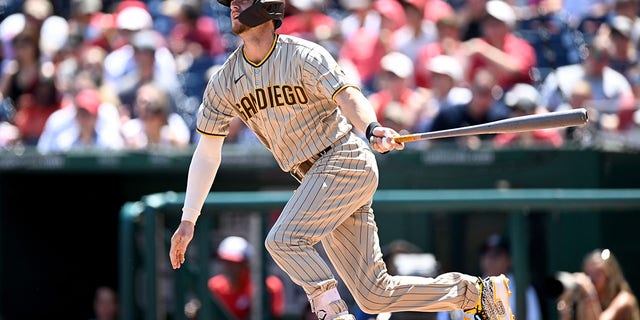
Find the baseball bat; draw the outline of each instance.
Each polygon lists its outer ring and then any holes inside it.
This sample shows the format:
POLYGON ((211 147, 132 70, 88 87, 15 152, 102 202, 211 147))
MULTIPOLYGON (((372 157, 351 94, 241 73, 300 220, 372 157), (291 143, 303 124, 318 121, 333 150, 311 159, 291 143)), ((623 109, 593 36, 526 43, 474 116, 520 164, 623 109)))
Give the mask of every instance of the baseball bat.
POLYGON ((585 125, 588 121, 587 109, 583 108, 578 108, 565 111, 561 111, 513 117, 481 124, 457 128, 420 133, 401 135, 394 137, 395 142, 402 143, 422 140, 464 136, 474 135, 529 131, 552 128, 576 126, 585 125))

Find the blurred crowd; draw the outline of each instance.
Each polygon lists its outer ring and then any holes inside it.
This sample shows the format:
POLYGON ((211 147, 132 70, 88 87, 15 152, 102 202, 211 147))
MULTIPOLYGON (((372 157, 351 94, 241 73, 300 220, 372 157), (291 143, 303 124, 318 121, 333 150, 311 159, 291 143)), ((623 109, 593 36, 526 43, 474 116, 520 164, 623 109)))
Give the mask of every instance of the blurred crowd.
MULTIPOLYGON (((565 146, 631 148, 640 147, 640 114, 637 110, 640 87, 640 27, 639 0, 288 0, 283 24, 277 33, 295 35, 324 45, 371 101, 381 123, 402 133, 425 132, 478 124, 516 116, 583 108, 588 110, 590 122, 584 126, 413 143, 409 147, 424 148, 443 142, 467 148, 492 147, 533 147, 556 148, 565 146)), ((31 146, 42 153, 84 150, 145 150, 157 148, 186 148, 198 141, 194 119, 209 77, 238 45, 238 38, 230 32, 229 9, 212 0, 134 0, 112 1, 88 0, 16 0, 0 3, 0 64, 0 150, 31 146)), ((226 142, 257 145, 258 141, 238 118, 232 125, 226 142)))

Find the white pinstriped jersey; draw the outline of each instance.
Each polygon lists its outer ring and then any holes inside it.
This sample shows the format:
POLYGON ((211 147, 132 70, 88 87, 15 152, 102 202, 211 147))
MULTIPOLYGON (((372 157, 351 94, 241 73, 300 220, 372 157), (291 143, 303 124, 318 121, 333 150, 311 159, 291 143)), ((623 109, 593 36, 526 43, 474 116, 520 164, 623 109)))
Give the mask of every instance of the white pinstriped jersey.
POLYGON ((276 35, 272 48, 263 61, 256 63, 251 62, 244 56, 243 45, 235 50, 223 65, 209 80, 197 117, 197 130, 201 133, 211 135, 224 136, 228 134, 229 124, 234 116, 239 116, 273 154, 281 169, 288 171, 295 165, 312 157, 349 132, 352 128, 334 100, 335 95, 346 87, 355 85, 349 83, 345 74, 328 51, 319 45, 299 38, 286 35, 276 35))

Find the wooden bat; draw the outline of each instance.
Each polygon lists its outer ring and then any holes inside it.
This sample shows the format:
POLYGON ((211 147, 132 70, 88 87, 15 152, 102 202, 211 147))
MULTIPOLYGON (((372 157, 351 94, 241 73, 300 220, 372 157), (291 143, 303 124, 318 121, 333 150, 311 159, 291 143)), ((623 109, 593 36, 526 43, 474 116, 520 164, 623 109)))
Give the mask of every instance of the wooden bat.
POLYGON ((393 138, 398 143, 441 138, 475 135, 504 133, 511 132, 520 132, 551 128, 577 126, 583 125, 588 122, 587 110, 583 108, 564 111, 550 112, 549 113, 528 115, 509 118, 476 125, 457 128, 397 136, 393 138))

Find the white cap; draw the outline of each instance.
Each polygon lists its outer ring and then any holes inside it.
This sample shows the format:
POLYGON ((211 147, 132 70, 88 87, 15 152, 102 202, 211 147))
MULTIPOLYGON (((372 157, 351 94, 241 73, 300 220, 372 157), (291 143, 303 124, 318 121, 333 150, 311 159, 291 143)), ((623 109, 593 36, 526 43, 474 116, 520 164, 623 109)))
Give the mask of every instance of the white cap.
POLYGON ((237 236, 229 236, 222 240, 218 247, 217 253, 219 258, 223 260, 231 261, 236 262, 242 262, 251 257, 253 253, 253 249, 250 243, 245 239, 241 237, 237 236))
POLYGON ((456 82, 462 81, 463 75, 463 71, 461 65, 458 60, 450 56, 446 55, 439 55, 430 59, 427 68, 430 72, 441 74, 448 75, 456 82))
POLYGON ((391 72, 401 78, 407 78, 412 74, 414 70, 414 66, 412 60, 406 55, 402 53, 398 52, 390 52, 383 57, 380 62, 381 66, 383 70, 391 72))
POLYGON ((3 41, 10 41, 17 35, 21 33, 25 30, 26 26, 26 19, 24 14, 20 13, 15 13, 6 17, 0 24, 0 36, 3 41))
POLYGON ((485 9, 489 15, 505 23, 510 27, 514 27, 516 22, 516 15, 514 9, 507 3, 501 0, 490 0, 486 2, 485 9))
POLYGON ((60 16, 52 15, 45 19, 41 27, 40 32, 39 46, 45 55, 50 57, 60 50, 66 45, 69 35, 69 25, 66 19, 60 16))
POLYGON ((128 7, 117 14, 116 22, 117 28, 122 29, 135 31, 152 28, 153 24, 152 18, 148 11, 139 7, 128 7))
POLYGON ((622 35, 627 38, 631 38, 632 33, 633 29, 633 21, 627 17, 625 16, 620 15, 616 15, 616 16, 612 18, 610 22, 609 22, 611 29, 616 31, 622 35))
POLYGON ((289 0, 289 4, 301 11, 307 11, 316 8, 320 8, 323 6, 324 2, 323 0, 289 0))
POLYGON ((533 111, 538 104, 540 99, 540 94, 538 90, 530 84, 524 83, 516 83, 510 90, 505 93, 504 101, 506 105, 512 108, 520 109, 524 109, 526 111, 533 111))

